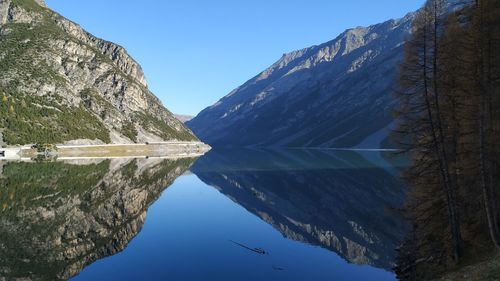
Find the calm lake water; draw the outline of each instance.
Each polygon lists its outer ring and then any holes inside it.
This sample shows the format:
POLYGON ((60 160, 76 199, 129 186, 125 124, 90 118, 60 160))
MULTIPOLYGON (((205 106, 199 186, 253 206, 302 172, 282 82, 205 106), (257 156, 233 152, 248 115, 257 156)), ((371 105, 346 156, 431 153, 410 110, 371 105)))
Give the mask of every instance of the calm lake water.
POLYGON ((390 270, 394 263, 395 249, 404 234, 405 226, 397 211, 404 201, 405 190, 398 178, 400 162, 384 159, 378 152, 303 150, 240 150, 213 150, 198 159, 152 159, 25 163, 4 163, 0 180, 0 280, 68 280, 350 280, 396 280, 390 270))

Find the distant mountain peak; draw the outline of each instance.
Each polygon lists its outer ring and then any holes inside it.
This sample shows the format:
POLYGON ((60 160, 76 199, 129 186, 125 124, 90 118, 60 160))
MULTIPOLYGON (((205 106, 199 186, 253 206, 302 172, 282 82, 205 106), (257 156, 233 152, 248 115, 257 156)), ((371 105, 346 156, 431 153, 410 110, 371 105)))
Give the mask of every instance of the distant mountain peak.
POLYGON ((182 114, 174 114, 175 117, 180 121, 184 123, 192 119, 193 117, 194 119, 194 116, 182 114))

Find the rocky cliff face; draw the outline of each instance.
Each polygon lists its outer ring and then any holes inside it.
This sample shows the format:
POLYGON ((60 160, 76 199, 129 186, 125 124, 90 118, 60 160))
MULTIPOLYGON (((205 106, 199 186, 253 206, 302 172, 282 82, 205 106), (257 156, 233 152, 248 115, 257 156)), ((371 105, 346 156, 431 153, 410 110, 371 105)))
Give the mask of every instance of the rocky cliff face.
POLYGON ((214 146, 237 146, 258 145, 262 146, 347 147, 361 146, 373 148, 380 145, 387 136, 393 123, 392 112, 396 102, 393 96, 398 66, 403 57, 403 42, 410 33, 413 13, 401 19, 392 20, 376 25, 351 29, 346 31, 330 42, 286 54, 270 67, 230 93, 215 104, 204 110, 195 118, 187 123, 200 139, 214 146))
MULTIPOLYGON (((372 163, 361 154, 346 151, 340 152, 292 150, 220 150, 214 149, 198 160, 191 169, 201 180, 217 189, 229 198, 271 225, 287 238, 323 247, 335 252, 351 263, 370 265, 390 270, 394 265, 395 249, 399 244, 405 232, 406 226, 402 218, 392 210, 402 205, 405 197, 404 187, 397 177, 385 168, 382 162, 372 163)), ((373 153, 365 157, 371 158, 373 153)))
POLYGON ((116 160, 91 163, 7 163, 0 174, 0 185, 3 189, 0 193, 0 280, 66 280, 76 275, 86 266, 99 259, 122 251, 139 232, 145 221, 147 209, 174 180, 189 168, 194 159, 187 158, 175 160, 147 159, 133 160, 116 160), (75 182, 75 174, 79 180, 75 182))
POLYGON ((140 65, 129 56, 124 48, 113 43, 94 37, 76 24, 66 19, 47 8, 43 0, 0 0, 0 98, 2 98, 0 110, 6 119, 0 121, 0 128, 5 127, 4 138, 9 143, 62 142, 77 139, 98 139, 104 142, 122 143, 169 140, 196 140, 190 131, 174 117, 148 89, 146 79, 140 65))

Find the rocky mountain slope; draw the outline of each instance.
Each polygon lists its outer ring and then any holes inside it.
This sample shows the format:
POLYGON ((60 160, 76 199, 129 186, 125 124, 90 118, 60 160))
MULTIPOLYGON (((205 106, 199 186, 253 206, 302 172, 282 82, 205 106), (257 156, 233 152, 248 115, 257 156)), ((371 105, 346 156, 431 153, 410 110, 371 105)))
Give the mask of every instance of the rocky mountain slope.
POLYGON ((398 178, 394 175, 380 162, 373 164, 370 160, 374 154, 365 155, 350 151, 300 150, 215 149, 209 152, 195 163, 191 169, 201 180, 210 185, 272 226, 287 238, 319 246, 334 252, 349 262, 359 264, 370 265, 390 270, 394 265, 395 249, 400 243, 407 227, 395 209, 402 205, 405 197, 405 188, 398 178))
POLYGON ((94 37, 79 26, 47 8, 43 0, 0 0, 0 116, 0 128, 4 128, 3 135, 5 141, 10 144, 41 143, 57 143, 78 139, 99 140, 106 143, 124 143, 169 140, 196 140, 195 136, 162 105, 160 101, 148 89, 144 74, 139 64, 131 58, 123 48, 113 43, 94 37))
POLYGON ((44 162, 38 163, 8 162, 2 167, 0 162, 0 185, 2 189, 0 196, 0 280, 32 280, 43 281, 66 280, 78 274, 83 268, 97 260, 124 250, 129 243, 140 231, 145 221, 148 208, 174 180, 188 169, 195 159, 191 158, 173 159, 115 159, 92 163, 80 163, 44 162), (79 180, 75 181, 76 174, 79 180))
POLYGON ((330 42, 285 54, 273 65, 230 93, 215 104, 204 110, 195 118, 187 123, 200 139, 214 146, 247 146, 251 145, 266 146, 313 147, 377 147, 383 145, 393 125, 392 111, 395 105, 393 94, 398 66, 403 57, 403 42, 409 35, 414 14, 409 14, 401 19, 393 20, 367 27, 358 27, 346 31, 330 42))

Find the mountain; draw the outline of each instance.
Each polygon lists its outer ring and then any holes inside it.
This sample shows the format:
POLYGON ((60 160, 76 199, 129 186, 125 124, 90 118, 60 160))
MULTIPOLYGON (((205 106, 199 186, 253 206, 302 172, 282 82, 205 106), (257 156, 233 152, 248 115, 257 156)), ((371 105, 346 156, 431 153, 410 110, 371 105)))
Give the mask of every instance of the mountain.
POLYGON ((194 118, 194 116, 189 115, 185 115, 175 114, 173 115, 179 120, 184 123, 194 118))
POLYGON ((400 244, 407 227, 403 219, 395 209, 403 205, 405 194, 405 187, 391 169, 401 163, 387 163, 383 161, 374 161, 375 152, 367 152, 363 154, 351 151, 316 150, 256 149, 213 149, 198 160, 191 169, 200 179, 278 230, 284 237, 309 244, 320 246, 336 253, 350 263, 374 266, 390 270, 394 265, 396 251, 394 249, 400 244))
POLYGON ((200 113, 187 124, 201 140, 213 146, 276 146, 299 147, 355 147, 372 148, 387 145, 387 137, 394 124, 392 113, 396 103, 392 93, 395 87, 398 67, 403 58, 404 49, 403 42, 409 36, 414 15, 412 12, 402 19, 392 20, 367 27, 359 27, 347 30, 335 39, 326 43, 285 54, 277 62, 200 113))
POLYGON ((0 196, 0 280, 23 280, 44 281, 67 280, 76 275, 88 265, 99 259, 115 254, 125 249, 129 243, 140 231, 145 222, 148 208, 156 201, 164 190, 194 162, 195 158, 157 159, 131 159, 93 160, 85 163, 43 162, 38 163, 14 162, 0 163, 0 185, 2 189, 0 196), (78 180, 74 181, 77 174, 78 180))
POLYGON ((0 135, 3 127, 3 140, 9 144, 44 143, 59 143, 78 139, 99 140, 105 143, 123 143, 170 140, 197 140, 190 130, 174 117, 148 89, 146 79, 140 65, 128 55, 125 49, 115 44, 95 37, 74 23, 47 8, 43 0, 0 0, 0 116, 0 135))

